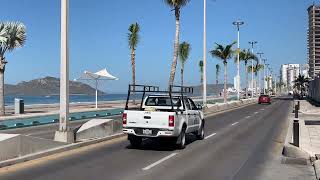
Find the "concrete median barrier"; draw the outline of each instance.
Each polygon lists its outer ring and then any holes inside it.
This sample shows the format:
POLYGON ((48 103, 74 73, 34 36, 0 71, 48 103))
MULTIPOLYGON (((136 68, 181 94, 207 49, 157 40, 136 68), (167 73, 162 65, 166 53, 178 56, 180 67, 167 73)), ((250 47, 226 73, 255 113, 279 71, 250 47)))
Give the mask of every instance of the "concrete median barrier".
POLYGON ((76 141, 84 141, 89 139, 100 138, 108 136, 120 131, 122 128, 122 121, 110 119, 93 119, 85 123, 77 130, 76 135, 76 141))
POLYGON ((239 101, 233 101, 225 103, 209 104, 208 103, 208 108, 205 110, 205 114, 212 113, 216 113, 233 109, 248 105, 253 104, 257 102, 257 99, 255 98, 253 99, 243 99, 239 101))
POLYGON ((64 145, 65 145, 65 143, 57 142, 50 140, 39 138, 24 135, 16 134, 0 134, 0 161, 2 161, 34 153, 42 151, 48 149, 58 147, 64 145))

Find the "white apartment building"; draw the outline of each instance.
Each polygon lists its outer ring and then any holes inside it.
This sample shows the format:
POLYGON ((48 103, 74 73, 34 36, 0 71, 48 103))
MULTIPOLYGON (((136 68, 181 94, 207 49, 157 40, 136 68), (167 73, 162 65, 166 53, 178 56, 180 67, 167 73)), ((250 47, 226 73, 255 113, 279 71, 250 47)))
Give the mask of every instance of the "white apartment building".
POLYGON ((298 64, 283 64, 282 66, 281 64, 280 75, 280 81, 284 84, 284 88, 285 86, 289 92, 290 91, 293 89, 294 84, 294 80, 299 76, 300 72, 300 65, 298 64))

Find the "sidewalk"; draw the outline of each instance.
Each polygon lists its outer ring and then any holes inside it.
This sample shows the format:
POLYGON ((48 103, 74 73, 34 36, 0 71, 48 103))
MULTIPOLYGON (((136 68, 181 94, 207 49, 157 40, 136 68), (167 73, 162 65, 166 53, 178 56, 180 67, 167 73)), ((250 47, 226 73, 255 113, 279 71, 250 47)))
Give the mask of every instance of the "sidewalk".
MULTIPOLYGON (((300 100, 299 120, 300 134, 300 148, 310 154, 311 157, 315 157, 318 154, 320 154, 320 107, 318 107, 311 105, 308 101, 304 100, 300 100)), ((294 118, 294 115, 292 115, 291 121, 291 125, 294 118)))

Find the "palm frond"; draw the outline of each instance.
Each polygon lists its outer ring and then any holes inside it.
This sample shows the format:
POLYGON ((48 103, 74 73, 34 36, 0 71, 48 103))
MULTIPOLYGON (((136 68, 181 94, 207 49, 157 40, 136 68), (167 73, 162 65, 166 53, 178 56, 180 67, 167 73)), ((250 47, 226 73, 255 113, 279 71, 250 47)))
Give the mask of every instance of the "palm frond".
POLYGON ((140 27, 138 23, 134 23, 129 26, 128 40, 129 48, 132 49, 136 49, 138 42, 139 44, 140 37, 139 35, 140 27))
POLYGON ((191 1, 189 0, 164 0, 165 5, 166 4, 172 8, 180 8, 186 5, 191 1))
POLYGON ((232 58, 232 55, 233 57, 235 51, 232 48, 232 46, 237 42, 234 42, 230 44, 225 46, 225 48, 223 45, 216 43, 216 45, 215 49, 214 49, 208 52, 210 52, 213 58, 214 57, 215 57, 221 60, 223 60, 223 63, 226 64, 228 59, 232 58))
POLYGON ((187 42, 182 42, 179 46, 179 59, 182 65, 185 63, 189 56, 191 49, 191 45, 187 42))
POLYGON ((219 72, 220 72, 220 65, 218 64, 216 64, 216 71, 219 72))
POLYGON ((200 60, 199 63, 200 72, 202 73, 203 71, 203 67, 204 65, 202 60, 200 60))
POLYGON ((16 48, 22 47, 24 44, 26 40, 26 30, 25 25, 19 22, 9 22, 5 24, 7 33, 6 32, 6 37, 7 37, 5 45, 7 50, 10 51, 14 50, 16 48))

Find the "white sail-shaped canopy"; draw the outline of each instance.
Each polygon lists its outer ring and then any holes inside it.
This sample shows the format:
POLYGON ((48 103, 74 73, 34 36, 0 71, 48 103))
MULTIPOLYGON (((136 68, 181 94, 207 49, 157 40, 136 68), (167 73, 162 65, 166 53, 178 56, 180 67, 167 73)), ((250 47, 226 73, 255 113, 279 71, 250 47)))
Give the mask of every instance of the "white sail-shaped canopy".
POLYGON ((84 72, 79 79, 75 79, 78 80, 88 80, 95 81, 96 98, 96 108, 98 108, 98 81, 103 80, 118 80, 118 78, 110 74, 105 68, 95 73, 93 73, 89 71, 84 71, 84 72))
POLYGON ((103 69, 95 73, 93 73, 89 71, 84 71, 84 74, 78 79, 88 80, 92 79, 93 80, 118 80, 118 78, 110 74, 106 69, 103 69))

